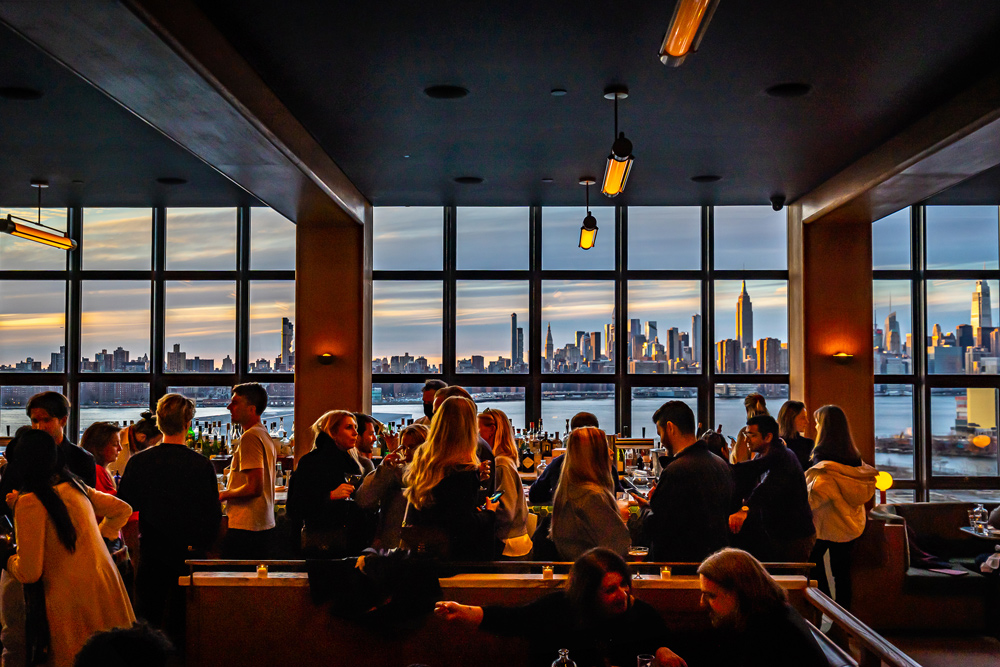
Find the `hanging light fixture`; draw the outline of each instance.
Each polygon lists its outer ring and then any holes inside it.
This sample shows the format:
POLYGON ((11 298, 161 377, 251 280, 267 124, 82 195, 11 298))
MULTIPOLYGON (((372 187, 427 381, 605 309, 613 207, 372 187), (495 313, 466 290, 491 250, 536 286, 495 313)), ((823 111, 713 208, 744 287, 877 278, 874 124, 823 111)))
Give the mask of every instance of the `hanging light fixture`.
POLYGON ((586 186, 586 207, 587 213, 583 221, 580 234, 579 248, 588 250, 594 247, 598 230, 596 218, 591 213, 589 207, 589 185, 596 183, 594 177, 582 177, 578 183, 586 186))
POLYGON ((77 246, 76 242, 60 231, 42 224, 41 219, 41 209, 42 189, 48 188, 48 182, 43 180, 31 180, 31 186, 38 189, 38 220, 34 222, 9 214, 4 218, 0 218, 0 231, 15 236, 64 250, 74 250, 77 246))
POLYGON ((677 0, 671 22, 663 40, 659 54, 662 63, 669 66, 676 67, 681 65, 688 54, 697 51, 713 15, 718 5, 719 0, 677 0))
POLYGON ((605 90, 604 98, 614 100, 615 107, 615 137, 611 152, 608 158, 602 189, 602 193, 609 197, 615 197, 624 190, 634 158, 632 154, 632 144, 623 133, 618 133, 618 100, 628 98, 627 87, 610 87, 605 90))

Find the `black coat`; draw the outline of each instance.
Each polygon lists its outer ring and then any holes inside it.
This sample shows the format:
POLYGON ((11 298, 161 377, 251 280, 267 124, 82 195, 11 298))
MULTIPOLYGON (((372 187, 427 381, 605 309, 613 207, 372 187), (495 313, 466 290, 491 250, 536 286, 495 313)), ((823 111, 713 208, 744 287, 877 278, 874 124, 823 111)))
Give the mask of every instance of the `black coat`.
POLYGON ((739 535, 739 544, 752 553, 767 553, 771 540, 792 540, 809 537, 815 532, 804 474, 795 454, 779 441, 765 457, 733 465, 733 473, 739 487, 750 489, 743 502, 749 509, 746 518, 739 535))
POLYGON ((348 481, 349 476, 364 474, 360 463, 337 446, 327 434, 321 432, 316 439, 316 448, 301 458, 289 483, 286 508, 287 515, 297 528, 304 523, 308 529, 326 530, 345 526, 355 509, 353 500, 330 500, 330 492, 348 481))
MULTIPOLYGON (((494 511, 479 511, 480 482, 478 469, 469 467, 453 468, 431 491, 431 501, 420 510, 411 504, 407 507, 406 524, 421 528, 437 530, 446 537, 449 544, 449 557, 453 560, 488 560, 492 557, 494 534, 494 511)), ((405 528, 403 538, 408 540, 405 528)))

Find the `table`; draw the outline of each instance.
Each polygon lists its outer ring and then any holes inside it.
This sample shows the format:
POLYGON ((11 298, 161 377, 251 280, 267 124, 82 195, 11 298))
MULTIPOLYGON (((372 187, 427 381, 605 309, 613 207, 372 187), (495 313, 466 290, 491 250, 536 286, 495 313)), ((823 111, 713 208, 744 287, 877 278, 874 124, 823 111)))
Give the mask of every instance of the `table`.
POLYGON ((976 532, 975 530, 968 526, 964 526, 959 529, 965 533, 980 539, 995 542, 1000 542, 1000 530, 993 529, 996 532, 989 532, 985 534, 976 532))

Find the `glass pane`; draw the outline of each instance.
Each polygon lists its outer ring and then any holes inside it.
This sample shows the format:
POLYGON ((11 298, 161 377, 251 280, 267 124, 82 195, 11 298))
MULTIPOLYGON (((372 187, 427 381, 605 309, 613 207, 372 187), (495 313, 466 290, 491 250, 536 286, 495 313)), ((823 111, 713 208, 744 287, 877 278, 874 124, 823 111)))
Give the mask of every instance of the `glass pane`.
POLYGON ((234 372, 233 359, 235 352, 235 284, 227 281, 166 281, 165 343, 166 347, 164 369, 168 372, 234 372))
POLYGON ((151 290, 149 281, 83 281, 82 286, 82 348, 81 371, 108 372, 149 372, 149 345, 151 290))
POLYGON ((250 342, 249 359, 251 372, 292 372, 294 368, 294 349, 295 285, 294 281, 250 281, 250 342))
POLYGON ((998 355, 1000 351, 1000 333, 992 322, 992 313, 996 311, 996 299, 992 295, 997 293, 1000 281, 944 280, 929 280, 927 286, 928 372, 938 374, 998 374, 998 355))
MULTIPOLYGON (((523 387, 466 387, 472 396, 480 413, 488 408, 504 412, 511 421, 513 429, 522 429, 527 427, 525 420, 525 391, 523 387)), ((545 426, 550 432, 558 427, 558 423, 545 426)))
POLYGON ((443 207, 375 207, 373 213, 373 270, 443 270, 443 207))
POLYGON ((398 426, 410 420, 418 419, 424 415, 422 400, 422 392, 423 382, 418 383, 372 383, 372 416, 386 424, 393 422, 398 426))
POLYGON ((873 270, 907 269, 911 269, 910 254, 910 231, 911 209, 906 208, 873 222, 872 233, 873 257, 873 270))
POLYGON ((528 285, 527 281, 458 281, 456 287, 456 348, 457 372, 490 373, 528 373, 528 360, 530 356, 528 328, 528 312, 529 306, 528 285))
POLYGON ((578 412, 589 412, 596 416, 601 428, 608 433, 617 433, 617 427, 615 417, 615 385, 610 383, 590 384, 557 384, 543 383, 542 388, 542 401, 541 405, 543 428, 551 432, 557 430, 564 434, 568 429, 567 424, 578 412))
MULTIPOLYGON (((29 240, 16 237, 9 234, 0 234, 0 270, 67 270, 67 251, 45 245, 29 240)), ((67 208, 51 209, 42 208, 41 213, 41 223, 64 234, 67 229, 67 208)), ((39 212, 37 208, 24 209, 14 208, 0 209, 0 216, 5 217, 9 214, 24 220, 35 221, 39 220, 39 212)))
POLYGON ((373 355, 372 372, 393 373, 438 373, 441 364, 443 303, 442 283, 438 281, 373 281, 373 320, 372 349, 373 355))
POLYGON ((886 492, 886 502, 890 504, 903 503, 911 503, 915 501, 915 491, 911 489, 891 489, 886 492))
POLYGON ((789 365, 787 335, 787 282, 780 280, 759 280, 755 281, 715 281, 715 355, 716 371, 720 373, 788 373, 789 365))
POLYGON ((575 207, 547 207, 542 209, 542 269, 547 270, 615 270, 615 208, 610 206, 594 207, 590 209, 598 224, 598 232, 594 247, 588 250, 579 249, 580 231, 587 210, 582 206, 575 207))
POLYGON ((80 428, 78 437, 94 422, 102 421, 118 423, 123 427, 130 421, 137 421, 141 419, 141 413, 150 409, 150 393, 149 384, 145 382, 127 383, 93 382, 83 382, 79 384, 80 428))
POLYGON ((166 270, 236 270, 236 260, 237 208, 168 208, 166 212, 166 270))
POLYGON ((614 372, 614 363, 610 358, 608 341, 614 341, 614 283, 610 281, 542 281, 542 318, 545 334, 543 371, 558 373, 593 372, 614 372))
POLYGON ((167 393, 178 393, 195 400, 196 408, 195 421, 201 422, 209 420, 221 420, 227 424, 230 419, 230 414, 226 408, 232 396, 231 386, 172 386, 167 388, 167 393))
POLYGON ((295 270, 296 257, 296 225, 273 209, 262 207, 250 208, 251 247, 250 268, 254 270, 295 270))
POLYGON ((37 371, 65 372, 65 281, 0 281, 0 371, 37 371))
POLYGON ((769 413, 776 418, 781 406, 789 397, 788 385, 776 384, 715 384, 715 424, 710 427, 718 430, 721 424, 721 432, 727 436, 735 438, 741 428, 746 425, 747 418, 744 400, 749 393, 757 393, 764 396, 769 413))
POLYGON ((961 490, 934 490, 930 491, 930 501, 945 502, 962 502, 983 503, 989 511, 995 508, 1000 501, 1000 491, 993 489, 976 490, 965 489, 961 490))
POLYGON ((635 270, 696 270, 701 268, 701 206, 681 207, 629 207, 627 211, 628 239, 628 268, 635 270))
POLYGON ((770 206, 728 206, 714 208, 715 268, 727 270, 782 270, 787 268, 787 215, 784 210, 775 212, 770 206))
POLYGON ((82 257, 83 269, 100 270, 147 270, 151 269, 152 245, 152 208, 87 208, 83 210, 82 239, 82 257))
POLYGON ((966 389, 931 389, 932 475, 939 476, 985 477, 997 475, 997 390, 993 388, 970 388, 966 389))
MULTIPOLYGON (((285 429, 286 434, 291 434, 294 421, 294 383, 271 383, 263 382, 262 385, 268 395, 268 405, 262 417, 262 421, 271 433, 275 430, 272 426, 285 429)), ((221 418, 224 424, 229 422, 228 416, 221 418)))
MULTIPOLYGON (((698 420, 697 389, 686 387, 665 388, 651 387, 637 387, 632 389, 631 416, 631 436, 636 437, 645 437, 652 438, 659 447, 659 439, 657 433, 656 426, 652 420, 653 415, 660 406, 669 401, 680 400, 690 407, 698 420)), ((698 434, 708 429, 698 428, 698 434)))
POLYGON ((905 480, 914 479, 913 416, 912 389, 911 385, 882 385, 876 383, 874 405, 875 431, 875 462, 877 469, 889 472, 894 479, 905 480))
POLYGON ((31 396, 46 391, 64 392, 64 388, 60 386, 2 386, 0 390, 0 435, 7 437, 13 436, 17 429, 22 426, 31 425, 25 410, 27 403, 31 396))
POLYGON ((529 207, 466 207, 457 209, 457 270, 525 270, 529 268, 529 231, 530 211, 529 207))
POLYGON ((912 361, 911 294, 909 281, 897 281, 873 280, 874 324, 873 344, 874 348, 874 366, 875 374, 908 374, 913 372, 912 361))
POLYGON ((628 328, 626 344, 629 362, 628 372, 637 374, 664 373, 699 373, 701 366, 702 350, 701 283, 697 281, 628 281, 628 328))
POLYGON ((927 269, 998 269, 998 206, 927 206, 926 211, 926 225, 927 269))

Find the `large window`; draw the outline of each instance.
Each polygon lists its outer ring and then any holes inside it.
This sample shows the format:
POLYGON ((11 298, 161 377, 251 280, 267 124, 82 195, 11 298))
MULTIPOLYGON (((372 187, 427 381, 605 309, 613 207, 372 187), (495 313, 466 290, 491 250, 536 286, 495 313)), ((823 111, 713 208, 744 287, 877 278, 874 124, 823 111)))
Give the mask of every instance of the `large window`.
POLYGON ((199 399, 199 419, 229 420, 224 408, 231 385, 252 379, 251 373, 264 372, 276 393, 267 414, 268 419, 292 418, 295 225, 272 210, 261 208, 72 208, 41 211, 46 225, 65 230, 78 242, 78 249, 67 253, 7 235, 0 235, 0 432, 27 422, 23 406, 32 394, 48 389, 65 392, 74 406, 67 429, 73 439, 91 422, 104 420, 124 424, 135 420, 175 384, 199 399))
POLYGON ((541 423, 548 432, 564 432, 566 421, 579 411, 593 412, 608 431, 655 436, 650 419, 657 406, 670 399, 683 400, 695 409, 703 429, 724 422, 724 430, 736 432, 744 394, 760 391, 778 406, 788 395, 786 216, 767 207, 591 207, 600 227, 595 248, 585 251, 578 247, 583 207, 464 208, 448 207, 376 208, 374 214, 373 409, 393 421, 423 415, 420 388, 429 376, 473 388, 478 402, 508 410, 518 427, 541 423), (729 345, 731 366, 716 363, 716 351, 729 345))
POLYGON ((875 456, 878 467, 889 471, 896 478, 895 489, 919 500, 995 500, 1000 494, 997 445, 997 381, 1000 340, 994 318, 1000 284, 997 206, 917 206, 876 221, 873 227, 875 390, 875 456))

